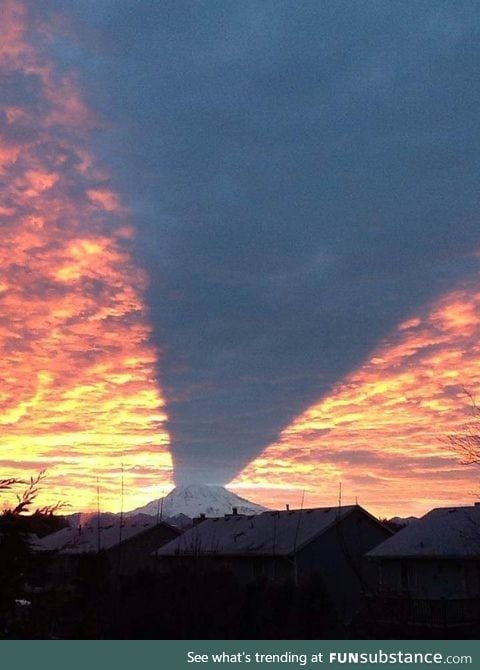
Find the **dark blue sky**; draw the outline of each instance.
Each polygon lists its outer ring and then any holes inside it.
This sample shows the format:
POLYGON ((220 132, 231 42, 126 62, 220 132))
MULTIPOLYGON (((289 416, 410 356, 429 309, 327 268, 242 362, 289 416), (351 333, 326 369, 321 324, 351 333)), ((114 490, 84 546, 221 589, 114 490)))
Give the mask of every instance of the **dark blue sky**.
POLYGON ((480 247, 479 196, 480 9, 477 2, 392 3, 371 1, 281 2, 82 0, 75 2, 41 0, 30 5, 39 14, 61 11, 70 16, 75 41, 61 40, 52 45, 57 60, 76 69, 89 104, 106 120, 106 127, 95 135, 95 149, 112 171, 114 182, 131 208, 138 233, 135 252, 139 263, 146 268, 152 281, 148 297, 156 342, 163 352, 158 376, 167 398, 177 479, 225 483, 278 434, 291 419, 359 364, 391 328, 478 268, 473 252, 480 247))

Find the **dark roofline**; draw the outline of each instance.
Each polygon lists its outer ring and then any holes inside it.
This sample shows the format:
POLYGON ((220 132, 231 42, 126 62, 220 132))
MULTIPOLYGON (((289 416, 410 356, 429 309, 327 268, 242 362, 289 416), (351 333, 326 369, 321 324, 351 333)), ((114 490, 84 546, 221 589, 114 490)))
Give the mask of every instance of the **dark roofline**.
MULTIPOLYGON (((456 553, 424 553, 412 549, 412 538, 408 538, 407 546, 403 549, 387 548, 382 552, 383 543, 369 551, 366 555, 371 560, 433 560, 480 560, 480 552, 469 552, 468 548, 463 551, 459 551, 456 553)), ((409 533, 411 528, 420 528, 424 534, 427 526, 427 538, 429 525, 432 521, 432 517, 436 515, 445 515, 457 512, 464 513, 473 512, 475 509, 478 513, 479 519, 470 517, 469 520, 477 524, 480 519, 480 505, 476 503, 473 505, 461 505, 442 507, 437 507, 430 510, 421 517, 404 526, 395 536, 409 533)), ((460 521, 464 520, 467 514, 460 514, 460 521)), ((390 542, 390 538, 384 542, 390 542)))
POLYGON ((277 558, 285 560, 293 558, 293 553, 261 553, 247 552, 225 553, 219 553, 214 551, 210 552, 203 551, 190 553, 184 552, 172 554, 157 554, 156 550, 150 554, 161 559, 180 559, 184 557, 187 558, 216 558, 220 559, 225 558, 231 559, 232 558, 250 558, 252 559, 277 558))
POLYGON ((116 547, 120 546, 129 541, 142 536, 148 532, 160 526, 163 526, 173 531, 178 535, 182 535, 182 531, 178 528, 175 527, 164 521, 160 520, 158 522, 134 535, 124 538, 119 542, 113 545, 104 551, 108 551, 116 547))
POLYGON ((413 560, 417 560, 421 561, 428 560, 433 560, 437 561, 444 560, 469 560, 479 562, 480 560, 480 555, 470 554, 449 554, 445 555, 435 554, 425 554, 419 555, 414 554, 382 555, 371 555, 369 551, 365 556, 370 560, 394 561, 413 560))
MULTIPOLYGON (((237 557, 275 557, 290 558, 335 526, 340 521, 342 521, 358 510, 370 520, 392 535, 395 533, 379 520, 358 504, 341 507, 325 507, 290 510, 269 510, 257 515, 251 515, 242 518, 256 518, 267 515, 274 516, 282 516, 298 514, 301 521, 301 516, 308 513, 334 510, 335 509, 343 514, 337 514, 335 518, 326 526, 319 530, 306 540, 295 547, 294 551, 288 552, 270 549, 261 551, 239 552, 230 553, 230 552, 209 551, 201 549, 196 551, 178 550, 174 553, 168 554, 159 554, 159 558, 182 557, 224 557, 228 558, 237 557)), ((229 520, 233 517, 219 517, 209 519, 210 522, 224 522, 229 520)))
MULTIPOLYGON (((157 527, 163 526, 173 531, 177 536, 183 534, 182 530, 173 526, 166 522, 159 520, 158 522, 129 537, 122 538, 120 541, 106 548, 101 547, 101 548, 90 549, 83 551, 70 551, 64 547, 60 548, 48 549, 40 547, 33 547, 33 550, 45 554, 52 554, 67 555, 71 556, 75 555, 94 554, 98 554, 102 552, 108 552, 122 546, 132 540, 140 537, 157 527)), ((70 526, 70 530, 79 532, 77 527, 70 526)), ((93 533, 97 533, 97 529, 93 529, 93 533)), ((60 529, 60 532, 67 529, 60 529)), ((173 538, 170 542, 177 538, 173 538)))
POLYGON ((472 505, 454 505, 443 507, 437 507, 433 508, 427 512, 423 516, 418 519, 419 520, 436 511, 464 510, 471 509, 480 508, 480 503, 475 503, 472 505))
MULTIPOLYGON (((337 508, 339 512, 343 510, 348 510, 345 514, 337 515, 333 521, 316 533, 308 540, 297 546, 295 553, 302 550, 302 549, 322 535, 338 524, 339 521, 342 521, 358 510, 360 512, 366 516, 371 521, 373 521, 379 526, 390 533, 390 535, 394 535, 394 532, 364 508, 360 505, 356 504, 357 505, 347 505, 337 508)), ((327 509, 333 509, 328 507, 313 507, 312 511, 327 509)), ((300 512, 307 512, 310 510, 297 510, 300 512)))

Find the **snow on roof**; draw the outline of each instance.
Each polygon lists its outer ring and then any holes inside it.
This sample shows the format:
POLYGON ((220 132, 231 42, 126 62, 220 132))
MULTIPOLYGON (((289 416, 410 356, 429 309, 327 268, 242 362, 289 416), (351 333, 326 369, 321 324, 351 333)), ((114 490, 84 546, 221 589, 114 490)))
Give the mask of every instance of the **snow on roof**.
POLYGON ((165 521, 171 525, 182 530, 192 527, 193 523, 193 519, 182 513, 177 514, 177 515, 165 518, 165 521))
POLYGON ((368 553, 368 557, 385 558, 467 558, 480 557, 480 505, 471 507, 461 507, 439 508, 434 509, 421 518, 414 521, 368 553))
MULTIPOLYGON (((132 517, 124 518, 120 524, 120 517, 111 517, 106 519, 102 516, 99 524, 97 516, 91 517, 85 524, 72 526, 63 529, 44 537, 36 542, 33 548, 38 551, 56 551, 63 554, 80 554, 110 549, 157 525, 155 517, 143 514, 139 514, 132 517)), ((159 522, 165 526, 171 527, 164 523, 159 522)), ((178 531, 172 528, 176 533, 178 531)))
POLYGON ((161 556, 192 555, 204 554, 215 555, 291 555, 329 528, 337 521, 344 518, 355 510, 359 510, 371 518, 367 512, 358 506, 346 506, 341 508, 337 507, 287 511, 270 511, 251 516, 231 515, 219 518, 207 519, 157 550, 156 555, 161 556))

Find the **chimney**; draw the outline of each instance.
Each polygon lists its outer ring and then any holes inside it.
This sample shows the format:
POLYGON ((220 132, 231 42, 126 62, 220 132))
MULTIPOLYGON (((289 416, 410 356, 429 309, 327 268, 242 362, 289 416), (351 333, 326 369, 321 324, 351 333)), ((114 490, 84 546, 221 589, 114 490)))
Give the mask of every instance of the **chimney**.
POLYGON ((288 502, 286 505, 286 511, 288 512, 290 509, 288 502))
POLYGON ((206 519, 206 515, 205 513, 201 513, 199 516, 193 519, 193 525, 197 525, 202 522, 206 519))
POLYGON ((232 515, 234 516, 238 515, 238 507, 232 507, 232 515))

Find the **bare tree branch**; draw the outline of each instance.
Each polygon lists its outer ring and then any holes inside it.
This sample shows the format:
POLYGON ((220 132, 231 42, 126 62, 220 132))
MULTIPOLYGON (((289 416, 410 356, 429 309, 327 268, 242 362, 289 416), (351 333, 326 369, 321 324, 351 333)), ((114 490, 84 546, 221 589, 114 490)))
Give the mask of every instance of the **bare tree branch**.
MULTIPOLYGON (((18 485, 26 485, 26 487, 20 495, 16 493, 17 502, 16 506, 11 509, 7 509, 8 514, 15 516, 19 516, 29 512, 39 492, 39 487, 41 483, 46 476, 46 470, 41 470, 36 477, 30 477, 29 481, 16 478, 7 478, 0 481, 0 490, 9 490, 18 485)), ((34 513, 52 516, 57 513, 62 509, 69 506, 67 502, 57 502, 57 503, 37 508, 34 513)))
POLYGON ((446 436, 446 440, 452 450, 460 456, 462 464, 471 465, 471 464, 480 465, 480 409, 477 405, 474 395, 467 389, 463 388, 464 392, 470 400, 472 416, 471 422, 465 425, 462 432, 446 436))
POLYGON ((18 484, 25 484, 25 481, 17 478, 6 478, 8 479, 4 479, 0 480, 0 490, 8 490, 12 488, 14 486, 18 484))
POLYGON ((72 506, 68 503, 59 501, 56 503, 51 505, 47 505, 36 509, 34 514, 38 514, 46 516, 52 516, 56 514, 60 511, 67 507, 72 506))
POLYGON ((21 496, 17 495, 18 504, 10 511, 14 515, 20 515, 26 512, 28 512, 30 507, 33 503, 38 494, 38 486, 45 476, 45 470, 41 470, 36 477, 31 476, 27 487, 23 492, 21 496))

